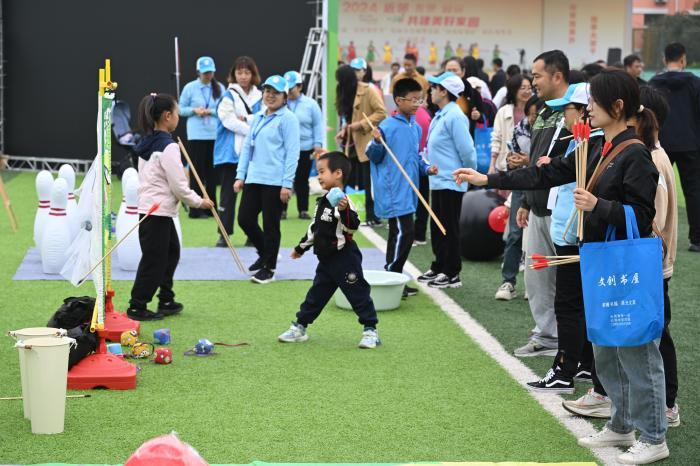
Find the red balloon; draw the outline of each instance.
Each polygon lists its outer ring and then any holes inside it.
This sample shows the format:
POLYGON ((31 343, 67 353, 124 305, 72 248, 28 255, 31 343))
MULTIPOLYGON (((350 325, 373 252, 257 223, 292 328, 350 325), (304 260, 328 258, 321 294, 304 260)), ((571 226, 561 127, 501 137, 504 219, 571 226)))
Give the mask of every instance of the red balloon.
POLYGON ((504 205, 500 205, 492 210, 491 211, 488 216, 488 223, 491 229, 497 233, 504 233, 509 217, 509 213, 507 209, 504 205))
POLYGON ((189 444, 181 441, 174 433, 157 437, 148 441, 139 447, 126 462, 123 466, 210 466, 189 444))

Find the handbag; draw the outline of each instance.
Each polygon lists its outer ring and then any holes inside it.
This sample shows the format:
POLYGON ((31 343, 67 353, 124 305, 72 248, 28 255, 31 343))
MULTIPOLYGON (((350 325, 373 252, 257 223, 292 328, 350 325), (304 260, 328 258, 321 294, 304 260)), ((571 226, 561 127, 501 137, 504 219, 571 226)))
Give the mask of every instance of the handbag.
POLYGON ((484 118, 484 123, 478 123, 474 132, 474 142, 477 158, 477 165, 476 170, 481 173, 486 174, 489 168, 491 159, 491 140, 493 131, 493 127, 488 125, 488 121, 484 118))
POLYGON ((604 242, 584 243, 580 249, 580 263, 587 333, 589 341, 599 346, 637 346, 645 344, 660 337, 664 326, 662 243, 659 237, 641 238, 632 206, 625 205, 627 240, 616 240, 616 227, 609 225, 604 242))

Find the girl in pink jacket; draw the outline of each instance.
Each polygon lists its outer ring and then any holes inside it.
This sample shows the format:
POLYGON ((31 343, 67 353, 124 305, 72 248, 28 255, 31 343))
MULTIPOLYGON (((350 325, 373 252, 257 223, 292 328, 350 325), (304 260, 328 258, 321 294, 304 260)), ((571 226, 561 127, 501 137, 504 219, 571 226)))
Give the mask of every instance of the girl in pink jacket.
POLYGON ((138 165, 140 186, 138 210, 141 218, 156 202, 160 204, 159 208, 139 225, 139 238, 142 254, 131 294, 130 304, 126 314, 133 320, 158 320, 182 311, 183 305, 174 301, 173 278, 180 256, 180 246, 173 219, 177 215, 180 201, 194 208, 210 209, 214 206, 211 200, 203 199, 190 188, 183 167, 179 148, 170 133, 176 129, 179 120, 178 105, 172 96, 165 94, 151 94, 144 97, 139 106, 139 127, 145 136, 135 148, 139 161, 138 165), (148 311, 147 306, 159 288, 159 303, 157 312, 148 311))

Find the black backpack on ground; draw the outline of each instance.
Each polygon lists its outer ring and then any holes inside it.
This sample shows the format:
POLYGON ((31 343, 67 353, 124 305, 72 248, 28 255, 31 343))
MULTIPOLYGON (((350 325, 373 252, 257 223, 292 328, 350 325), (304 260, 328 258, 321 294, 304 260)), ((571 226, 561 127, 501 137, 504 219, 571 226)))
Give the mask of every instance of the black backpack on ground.
POLYGON ((86 296, 80 297, 71 297, 64 299, 64 303, 55 313, 47 323, 48 327, 67 329, 67 337, 76 339, 77 347, 71 347, 69 354, 69 369, 85 357, 96 350, 99 340, 97 334, 90 332, 90 324, 96 299, 86 296))

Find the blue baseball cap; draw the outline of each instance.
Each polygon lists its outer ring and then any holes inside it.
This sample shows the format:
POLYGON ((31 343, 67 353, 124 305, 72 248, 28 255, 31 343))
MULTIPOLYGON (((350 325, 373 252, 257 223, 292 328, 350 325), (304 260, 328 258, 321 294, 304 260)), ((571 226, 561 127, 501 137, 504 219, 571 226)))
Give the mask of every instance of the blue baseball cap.
POLYGON ((357 70, 366 70, 368 65, 365 59, 361 57, 358 57, 351 60, 350 65, 353 68, 357 70))
POLYGON ((197 59, 196 66, 197 71, 201 73, 211 72, 215 72, 216 70, 215 64, 213 58, 208 56, 202 56, 197 59))
POLYGON ((578 104, 589 105, 590 87, 589 83, 576 83, 569 86, 565 94, 562 98, 550 100, 545 102, 548 107, 556 109, 562 108, 569 104, 578 104))
POLYGON ((443 72, 441 75, 435 77, 433 76, 428 76, 427 80, 432 84, 439 85, 443 87, 449 92, 458 98, 464 91, 465 87, 462 79, 452 72, 443 72))
POLYGON ((287 82, 288 86, 290 89, 295 86, 303 84, 303 79, 300 73, 296 71, 289 71, 284 74, 284 78, 287 82))
POLYGON ((288 93, 289 87, 287 82, 285 78, 278 75, 274 75, 267 78, 261 87, 271 87, 277 91, 277 92, 281 92, 288 93))

